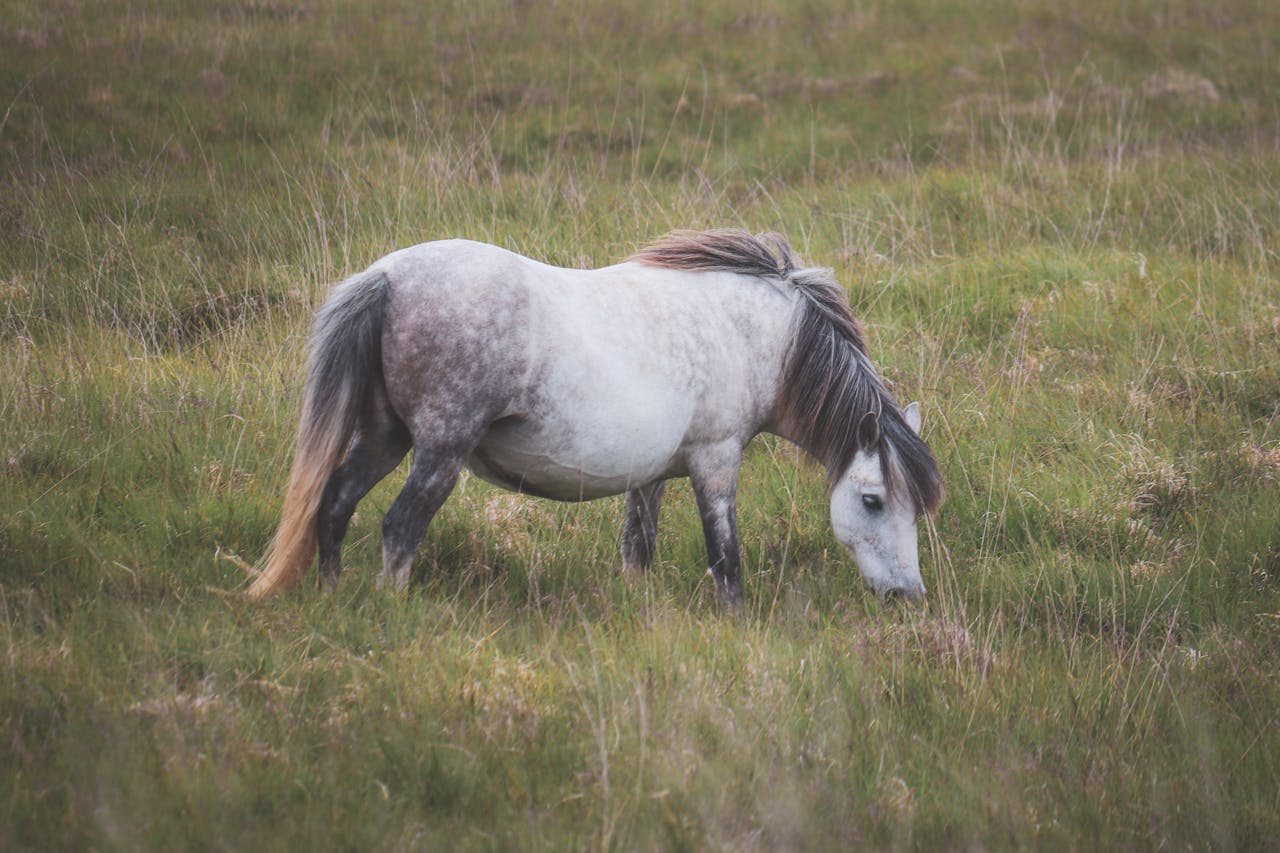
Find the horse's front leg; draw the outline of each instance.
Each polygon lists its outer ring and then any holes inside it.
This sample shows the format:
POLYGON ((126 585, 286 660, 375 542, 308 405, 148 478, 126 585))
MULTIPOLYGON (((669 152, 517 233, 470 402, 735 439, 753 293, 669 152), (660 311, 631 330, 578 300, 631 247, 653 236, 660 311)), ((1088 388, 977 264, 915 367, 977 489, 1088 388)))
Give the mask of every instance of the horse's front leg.
POLYGON ((736 516, 736 489, 741 460, 742 448, 734 441, 702 447, 686 455, 689 471, 703 526, 708 553, 709 572, 714 580, 719 599, 732 610, 740 610, 742 605, 742 588, 740 568, 740 549, 736 516))
POLYGON ((642 487, 628 491, 626 497, 626 517, 621 549, 624 569, 637 571, 646 570, 651 566, 655 552, 658 518, 665 481, 660 480, 642 487))

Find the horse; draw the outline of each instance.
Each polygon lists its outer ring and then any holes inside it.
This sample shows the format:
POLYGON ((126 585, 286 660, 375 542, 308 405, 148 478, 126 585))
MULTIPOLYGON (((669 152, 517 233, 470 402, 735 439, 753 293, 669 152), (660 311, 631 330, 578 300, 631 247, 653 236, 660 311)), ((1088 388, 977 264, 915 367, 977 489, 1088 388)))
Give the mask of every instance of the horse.
POLYGON ((358 502, 414 449, 408 480, 382 521, 382 581, 406 588, 417 546, 464 469, 503 488, 564 502, 626 494, 621 553, 624 569, 646 570, 653 562, 660 505, 667 479, 689 477, 704 531, 709 571, 720 599, 732 609, 742 605, 736 490, 745 447, 760 432, 774 433, 798 445, 828 469, 832 529, 880 597, 923 598, 916 520, 939 505, 944 484, 935 457, 920 436, 920 405, 899 407, 872 365, 864 334, 831 270, 800 265, 785 236, 721 229, 672 232, 618 264, 594 270, 559 269, 488 244, 463 240, 434 241, 393 252, 337 286, 316 316, 295 453, 280 522, 247 595, 257 600, 292 586, 318 561, 321 582, 332 590, 339 580, 341 545, 358 502))

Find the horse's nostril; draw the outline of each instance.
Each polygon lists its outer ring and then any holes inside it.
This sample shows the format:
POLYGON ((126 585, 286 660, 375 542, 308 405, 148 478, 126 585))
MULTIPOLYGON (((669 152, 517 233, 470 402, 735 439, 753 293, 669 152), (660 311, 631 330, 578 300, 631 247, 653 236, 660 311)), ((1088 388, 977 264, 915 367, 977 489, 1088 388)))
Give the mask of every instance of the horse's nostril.
POLYGON ((913 602, 923 600, 926 594, 926 590, 923 584, 918 584, 914 587, 895 587, 887 589, 881 595, 882 600, 888 603, 896 603, 902 601, 908 601, 913 602))

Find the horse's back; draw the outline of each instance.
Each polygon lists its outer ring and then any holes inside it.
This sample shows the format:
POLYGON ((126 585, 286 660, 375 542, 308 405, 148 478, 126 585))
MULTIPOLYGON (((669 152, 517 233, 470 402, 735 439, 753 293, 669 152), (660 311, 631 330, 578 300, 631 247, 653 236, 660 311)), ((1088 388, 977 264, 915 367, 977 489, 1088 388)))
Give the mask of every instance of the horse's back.
POLYGON ((632 263, 591 271, 554 268, 489 245, 446 240, 398 252, 379 262, 392 281, 384 330, 384 371, 393 405, 415 433, 481 432, 470 461, 474 470, 491 480, 555 497, 594 497, 682 473, 682 449, 691 442, 720 440, 736 434, 748 440, 770 408, 789 302, 778 291, 735 275, 675 273, 632 263))

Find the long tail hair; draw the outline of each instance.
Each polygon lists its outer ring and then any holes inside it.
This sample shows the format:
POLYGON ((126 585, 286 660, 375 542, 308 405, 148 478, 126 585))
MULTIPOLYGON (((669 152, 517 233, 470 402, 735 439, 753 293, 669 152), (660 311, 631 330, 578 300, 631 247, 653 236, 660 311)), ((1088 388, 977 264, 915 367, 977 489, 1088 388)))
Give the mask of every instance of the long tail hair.
POLYGON ((317 549, 316 517, 325 486, 345 456, 367 394, 375 382, 381 382, 381 344, 384 307, 389 280, 383 272, 367 272, 351 277, 338 286, 317 315, 311 339, 309 368, 295 454, 279 526, 260 563, 261 570, 248 591, 250 599, 261 599, 295 585, 309 569, 317 549))

